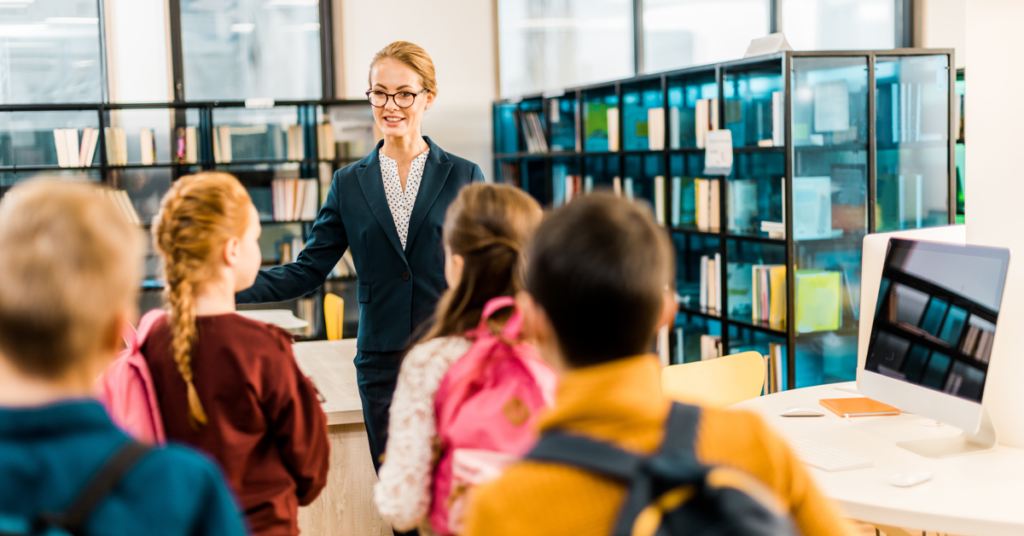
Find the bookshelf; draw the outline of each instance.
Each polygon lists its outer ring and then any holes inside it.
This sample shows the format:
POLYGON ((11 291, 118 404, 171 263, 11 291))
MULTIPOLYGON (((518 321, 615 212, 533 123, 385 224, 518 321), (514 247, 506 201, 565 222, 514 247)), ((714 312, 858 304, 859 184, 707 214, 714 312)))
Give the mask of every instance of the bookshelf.
POLYGON ((681 306, 669 338, 669 353, 672 363, 700 360, 703 355, 754 350, 771 357, 780 389, 851 380, 855 378, 859 316, 861 242, 866 233, 949 224, 956 220, 956 159, 953 110, 955 80, 952 49, 897 49, 872 51, 785 52, 496 101, 494 105, 494 180, 523 188, 545 206, 558 207, 576 197, 602 188, 650 205, 672 239, 676 256, 676 284, 681 306), (706 131, 731 130, 734 163, 729 175, 704 175, 706 131))
POLYGON ((956 138, 955 152, 956 156, 956 192, 957 198, 956 223, 965 223, 965 153, 964 104, 966 86, 965 79, 965 70, 961 67, 957 72, 955 87, 954 116, 957 120, 954 124, 954 131, 956 138))
MULTIPOLYGON (((366 100, 276 101, 240 101, 110 104, 0 105, 0 199, 15 183, 41 176, 90 181, 126 191, 132 207, 147 231, 161 199, 176 178, 203 170, 227 171, 238 177, 249 192, 259 212, 264 231, 260 241, 265 267, 293 260, 303 246, 332 180, 333 172, 367 155, 375 141, 372 112, 366 100)), ((297 300, 272 306, 289 309, 315 326, 307 336, 322 337, 322 290, 297 300)), ((160 305, 155 293, 162 290, 159 258, 149 245, 140 304, 142 311, 160 305)), ((332 278, 340 288, 350 283, 349 276, 332 278)))

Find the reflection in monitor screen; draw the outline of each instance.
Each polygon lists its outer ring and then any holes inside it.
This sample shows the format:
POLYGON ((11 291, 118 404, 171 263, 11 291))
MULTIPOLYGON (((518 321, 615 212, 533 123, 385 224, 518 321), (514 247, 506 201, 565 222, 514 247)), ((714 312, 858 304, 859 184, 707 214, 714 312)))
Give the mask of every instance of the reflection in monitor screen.
POLYGON ((1006 255, 995 249, 891 239, 885 261, 865 369, 889 377, 977 402, 981 402, 992 348, 1008 263, 1006 255))

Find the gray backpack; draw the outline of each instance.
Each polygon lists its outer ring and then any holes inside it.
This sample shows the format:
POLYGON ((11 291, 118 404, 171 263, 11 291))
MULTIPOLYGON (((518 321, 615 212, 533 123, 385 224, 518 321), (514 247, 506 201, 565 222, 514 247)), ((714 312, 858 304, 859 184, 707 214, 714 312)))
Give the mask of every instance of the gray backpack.
POLYGON ((799 536, 787 512, 781 510, 772 492, 754 477, 737 469, 702 465, 697 459, 694 447, 700 418, 700 408, 674 403, 666 424, 666 434, 660 451, 649 457, 640 456, 600 441, 556 431, 544 434, 526 459, 577 467, 621 481, 629 489, 619 513, 612 536, 682 536, 799 536))

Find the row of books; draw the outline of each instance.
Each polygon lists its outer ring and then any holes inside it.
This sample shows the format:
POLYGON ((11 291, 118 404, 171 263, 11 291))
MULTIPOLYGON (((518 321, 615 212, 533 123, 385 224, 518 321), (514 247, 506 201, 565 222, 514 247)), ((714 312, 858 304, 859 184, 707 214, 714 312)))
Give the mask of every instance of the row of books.
POLYGON ((196 127, 190 126, 185 127, 179 127, 176 129, 175 152, 175 162, 181 164, 196 164, 198 161, 198 155, 197 134, 196 127))
POLYGON ((352 258, 350 249, 346 249, 345 253, 332 270, 330 274, 330 278, 356 278, 357 276, 356 270, 354 266, 354 261, 352 258))
POLYGON ((517 187, 521 187, 520 166, 518 162, 510 162, 506 161, 501 163, 500 169, 501 179, 502 183, 517 187))
POLYGON ((544 153, 548 152, 548 145, 542 121, 538 112, 525 112, 520 114, 520 118, 522 129, 529 153, 544 153))
POLYGON ((276 179, 271 182, 274 221, 311 221, 315 219, 319 208, 318 181, 314 179, 276 179))
POLYGON ((299 237, 289 237, 278 242, 279 264, 283 265, 297 261, 299 255, 305 246, 305 242, 299 237))
MULTIPOLYGON (((756 265, 751 267, 752 272, 751 289, 752 323, 757 324, 768 323, 769 327, 780 330, 785 328, 786 299, 786 265, 756 265)), ((740 304, 736 303, 732 305, 739 310, 740 304)), ((732 293, 729 298, 733 298, 732 293)))
POLYGON ((780 392, 785 389, 786 381, 786 345, 779 343, 769 343, 769 352, 763 356, 765 361, 765 380, 762 394, 766 395, 780 392))
POLYGON ((55 129, 53 132, 59 167, 87 167, 92 165, 98 140, 98 130, 88 127, 83 130, 80 145, 77 129, 55 129))
POLYGON ((697 148, 705 148, 706 132, 719 129, 718 99, 701 99, 696 102, 695 113, 696 144, 697 148))
POLYGON ((693 179, 695 200, 695 224, 700 231, 718 232, 720 228, 720 180, 697 178, 693 179))
POLYGON ((606 151, 617 152, 619 148, 619 108, 603 103, 589 102, 586 106, 586 112, 584 123, 586 128, 585 147, 587 151, 601 152, 606 151))
POLYGON ((974 358, 983 363, 989 363, 994 337, 994 331, 990 331, 976 325, 970 325, 961 348, 963 353, 974 358))
POLYGON ((102 191, 118 209, 121 214, 130 222, 137 225, 142 225, 140 217, 129 197, 127 192, 123 190, 108 189, 104 188, 102 191))
POLYGON ((720 309, 722 302, 722 283, 720 275, 721 261, 721 257, 719 252, 712 256, 705 255, 700 258, 700 287, 699 304, 701 309, 713 313, 717 313, 720 309))
MULTIPOLYGON (((921 114, 927 114, 928 109, 922 110, 922 102, 928 100, 926 94, 923 98, 924 84, 904 82, 890 84, 891 130, 892 143, 932 141, 946 140, 943 129, 938 128, 933 132, 928 132, 928 117, 921 114), (924 131, 922 133, 922 120, 923 116, 926 123, 924 131)), ((944 121, 941 126, 945 126, 944 121)))

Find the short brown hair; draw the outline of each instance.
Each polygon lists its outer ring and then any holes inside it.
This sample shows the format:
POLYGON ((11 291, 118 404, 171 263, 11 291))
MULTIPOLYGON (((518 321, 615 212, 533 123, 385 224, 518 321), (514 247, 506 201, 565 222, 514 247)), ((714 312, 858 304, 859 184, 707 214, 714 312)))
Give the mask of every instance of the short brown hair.
POLYGON ((539 227, 528 253, 526 288, 548 316, 555 330, 566 361, 573 367, 592 365, 644 353, 653 339, 661 310, 666 287, 671 285, 674 263, 670 242, 664 230, 656 224, 650 209, 603 192, 583 197, 551 213, 539 227))
POLYGON ((58 379, 79 361, 99 349, 102 333, 119 312, 130 306, 138 291, 141 262, 141 230, 127 221, 98 187, 89 184, 41 179, 15 186, 0 204, 0 354, 23 374, 49 379, 58 379))
MULTIPOLYGON (((421 46, 405 41, 397 41, 388 45, 376 53, 370 65, 370 73, 377 63, 386 59, 391 59, 399 61, 408 66, 420 76, 424 89, 437 96, 437 85, 434 65, 430 56, 421 46)), ((372 79, 368 82, 372 85, 372 79)))

